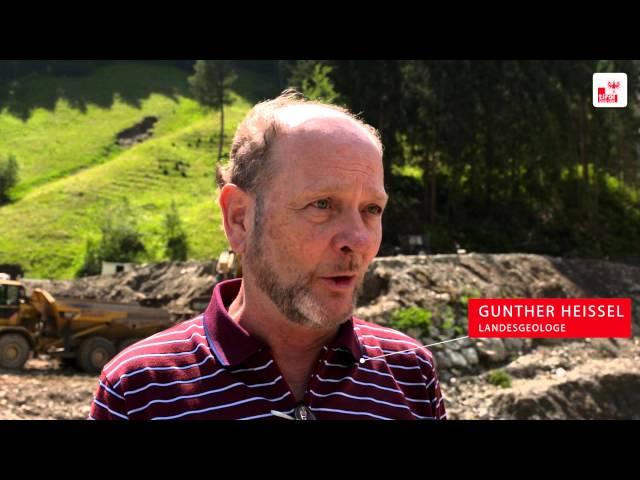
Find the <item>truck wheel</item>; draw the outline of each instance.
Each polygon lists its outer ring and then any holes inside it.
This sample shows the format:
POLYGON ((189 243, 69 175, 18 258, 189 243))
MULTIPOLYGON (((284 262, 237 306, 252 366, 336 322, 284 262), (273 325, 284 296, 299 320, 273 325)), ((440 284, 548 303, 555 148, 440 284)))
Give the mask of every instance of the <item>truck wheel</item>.
POLYGON ((83 371, 94 374, 100 373, 105 364, 109 362, 114 357, 116 350, 113 342, 103 337, 94 336, 87 339, 81 344, 78 353, 78 364, 83 371))
POLYGON ((0 368, 13 369, 21 369, 28 359, 30 351, 30 346, 26 339, 21 334, 5 334, 0 337, 0 368))
POLYGON ((142 340, 141 338, 128 338, 130 339, 126 339, 119 343, 118 348, 118 352, 120 352, 132 345, 142 340))

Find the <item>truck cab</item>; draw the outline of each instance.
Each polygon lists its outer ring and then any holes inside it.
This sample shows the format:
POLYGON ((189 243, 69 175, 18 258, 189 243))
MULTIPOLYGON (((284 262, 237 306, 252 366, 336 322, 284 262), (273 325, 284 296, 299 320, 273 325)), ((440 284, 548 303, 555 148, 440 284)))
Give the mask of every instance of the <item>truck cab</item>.
POLYGON ((21 304, 25 303, 26 299, 26 294, 24 286, 17 282, 9 280, 4 280, 0 279, 0 319, 7 319, 19 311, 21 304))

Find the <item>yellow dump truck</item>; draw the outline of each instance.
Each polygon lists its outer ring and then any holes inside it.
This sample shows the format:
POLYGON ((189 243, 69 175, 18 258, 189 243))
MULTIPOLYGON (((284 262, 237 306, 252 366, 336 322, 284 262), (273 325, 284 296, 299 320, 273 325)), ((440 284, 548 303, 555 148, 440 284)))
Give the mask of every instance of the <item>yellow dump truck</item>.
POLYGON ((45 354, 68 361, 74 361, 84 372, 97 373, 117 352, 138 341, 173 325, 169 312, 159 308, 142 307, 138 305, 68 298, 55 298, 47 291, 36 288, 28 298, 24 284, 0 275, 0 368, 11 369, 21 369, 31 354, 45 354))

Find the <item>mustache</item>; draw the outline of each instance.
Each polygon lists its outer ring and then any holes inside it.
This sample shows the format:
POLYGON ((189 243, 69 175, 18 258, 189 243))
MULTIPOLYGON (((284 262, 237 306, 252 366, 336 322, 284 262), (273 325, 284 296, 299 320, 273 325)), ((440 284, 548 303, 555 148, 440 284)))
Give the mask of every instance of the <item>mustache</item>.
POLYGON ((324 276, 337 275, 358 275, 361 269, 362 264, 352 259, 346 264, 340 264, 327 267, 324 276))

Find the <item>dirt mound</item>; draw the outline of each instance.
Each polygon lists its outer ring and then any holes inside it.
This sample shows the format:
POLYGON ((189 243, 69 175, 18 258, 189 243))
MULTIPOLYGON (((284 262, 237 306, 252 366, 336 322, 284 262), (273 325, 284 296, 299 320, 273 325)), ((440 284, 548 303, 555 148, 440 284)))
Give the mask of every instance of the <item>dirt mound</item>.
POLYGON ((499 418, 526 419, 633 419, 640 420, 640 371, 638 360, 621 359, 617 361, 603 360, 595 360, 587 363, 571 372, 565 373, 561 370, 552 378, 538 379, 520 382, 514 386, 511 392, 498 395, 493 402, 492 409, 499 418))
MULTIPOLYGON (((431 317, 428 328, 409 330, 409 334, 428 344, 463 336, 467 333, 467 299, 474 297, 629 297, 633 298, 634 336, 640 333, 640 268, 613 262, 586 260, 573 260, 526 254, 465 254, 467 255, 401 256, 376 258, 368 270, 356 313, 359 317, 384 325, 389 325, 395 310, 415 306, 428 310, 431 317)), ((113 275, 89 277, 72 281, 24 281, 31 288, 39 287, 50 291, 55 296, 110 300, 166 308, 178 319, 189 313, 188 304, 192 299, 209 295, 215 283, 215 262, 188 261, 151 264, 113 275)), ((476 373, 505 364, 541 344, 563 344, 563 340, 514 339, 466 339, 434 347, 433 351, 444 378, 476 373)))
MULTIPOLYGON (((402 308, 417 306, 431 312, 431 326, 422 330, 407 331, 427 345, 467 334, 467 299, 474 297, 493 298, 508 297, 549 298, 578 297, 630 297, 633 301, 633 335, 640 336, 640 267, 607 261, 568 259, 528 254, 463 254, 465 255, 402 256, 377 258, 370 267, 357 313, 361 317, 382 324, 389 324, 395 311, 402 308)), ((505 364, 530 351, 538 345, 559 345, 573 341, 567 340, 497 339, 468 339, 433 347, 433 352, 445 380, 451 376, 476 373, 505 364)))
POLYGON ((121 146, 128 147, 144 141, 151 137, 153 127, 158 120, 158 118, 153 116, 147 116, 141 121, 133 126, 118 133, 116 137, 116 143, 121 146))
POLYGON ((28 289, 43 288, 55 296, 114 301, 126 303, 137 303, 143 306, 162 307, 177 314, 185 311, 190 300, 210 293, 215 283, 215 262, 206 262, 189 261, 185 262, 166 262, 141 266, 133 270, 112 275, 85 277, 73 281, 69 280, 54 281, 50 280, 22 280, 28 289))
POLYGON ((594 339, 551 346, 540 346, 498 369, 477 374, 450 378, 441 385, 445 393, 450 419, 602 419, 639 418, 640 414, 640 338, 629 339, 594 339), (508 379, 511 386, 491 384, 492 373, 497 371, 502 374, 501 378, 508 379))
MULTIPOLYGON (((466 335, 466 300, 473 297, 631 297, 634 339, 539 340, 521 339, 466 339, 432 347, 439 368, 450 419, 543 418, 638 418, 640 389, 640 276, 640 267, 605 261, 565 259, 525 254, 467 255, 403 256, 377 258, 370 266, 356 313, 360 317, 382 324, 389 324, 395 310, 416 306, 431 312, 430 323, 427 329, 407 332, 427 344, 466 335), (503 388, 489 382, 491 371, 500 370, 513 382, 510 388, 503 388)), ((39 287, 50 291, 54 296, 130 302, 165 308, 178 313, 187 311, 189 300, 210 294, 215 282, 215 262, 188 261, 144 265, 132 271, 67 281, 25 280, 28 289, 39 287)), ((31 359, 23 372, 0 372, 0 418, 86 418, 97 378, 69 369, 61 369, 54 360, 31 359)))

